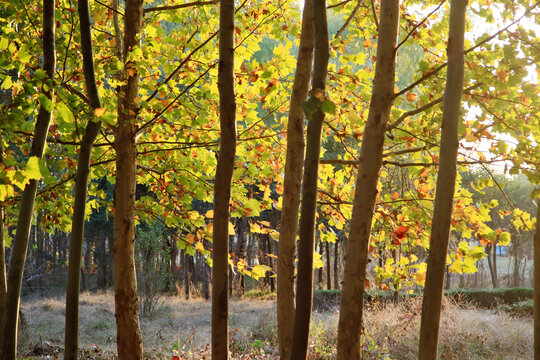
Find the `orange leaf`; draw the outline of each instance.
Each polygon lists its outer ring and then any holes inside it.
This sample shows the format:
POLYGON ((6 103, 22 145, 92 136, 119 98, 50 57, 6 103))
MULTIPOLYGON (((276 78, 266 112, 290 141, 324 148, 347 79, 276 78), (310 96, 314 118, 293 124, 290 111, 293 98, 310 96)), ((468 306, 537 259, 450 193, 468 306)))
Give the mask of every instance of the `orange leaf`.
POLYGON ((106 109, 104 108, 95 108, 94 111, 94 115, 99 118, 100 117, 102 117, 106 111, 106 109))

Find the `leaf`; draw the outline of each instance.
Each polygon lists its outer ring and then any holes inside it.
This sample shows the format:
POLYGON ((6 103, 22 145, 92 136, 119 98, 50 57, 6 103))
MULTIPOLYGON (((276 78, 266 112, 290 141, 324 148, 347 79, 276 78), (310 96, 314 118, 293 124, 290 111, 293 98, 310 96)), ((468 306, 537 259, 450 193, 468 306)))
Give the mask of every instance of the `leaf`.
POLYGON ((7 76, 2 84, 1 88, 4 89, 10 89, 12 86, 13 85, 12 80, 10 76, 7 76))
POLYGON ((30 179, 39 180, 42 176, 39 165, 39 158, 34 156, 30 157, 26 166, 25 173, 27 178, 30 179))
POLYGON ((336 106, 332 101, 328 100, 327 100, 322 103, 321 108, 320 108, 323 113, 331 114, 335 114, 336 110, 336 106))
POLYGON ((208 210, 205 215, 207 218, 212 219, 214 216, 214 210, 208 210))
POLYGON ((105 114, 106 110, 105 108, 95 108, 94 111, 94 115, 99 118, 103 116, 105 114))

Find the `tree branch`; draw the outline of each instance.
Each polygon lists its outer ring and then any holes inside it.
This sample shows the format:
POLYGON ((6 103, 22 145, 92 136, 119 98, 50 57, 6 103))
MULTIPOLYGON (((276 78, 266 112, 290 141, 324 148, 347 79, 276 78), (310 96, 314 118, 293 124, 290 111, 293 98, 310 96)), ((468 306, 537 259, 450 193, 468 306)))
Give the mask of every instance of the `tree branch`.
POLYGON ((175 5, 163 6, 145 8, 143 11, 144 14, 151 12, 159 11, 174 10, 191 7, 198 6, 209 5, 213 5, 217 4, 220 0, 212 0, 210 1, 195 1, 187 3, 175 5))

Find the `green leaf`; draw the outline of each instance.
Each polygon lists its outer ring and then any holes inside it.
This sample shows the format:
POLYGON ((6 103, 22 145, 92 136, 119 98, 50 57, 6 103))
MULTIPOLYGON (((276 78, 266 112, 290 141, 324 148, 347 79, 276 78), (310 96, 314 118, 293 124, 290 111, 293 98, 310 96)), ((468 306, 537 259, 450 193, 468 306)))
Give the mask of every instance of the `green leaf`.
POLYGON ((40 179, 42 175, 40 169, 39 162, 39 158, 34 156, 30 157, 26 166, 25 173, 26 173, 26 177, 29 179, 39 180, 40 179))
POLYGON ((318 110, 321 105, 321 104, 320 100, 314 97, 310 97, 307 101, 303 103, 303 107, 305 115, 306 115, 307 119, 310 119, 313 113, 317 110, 318 110))
POLYGON ((329 100, 327 100, 322 103, 321 108, 320 108, 323 113, 330 114, 335 114, 336 109, 336 105, 331 101, 329 100))

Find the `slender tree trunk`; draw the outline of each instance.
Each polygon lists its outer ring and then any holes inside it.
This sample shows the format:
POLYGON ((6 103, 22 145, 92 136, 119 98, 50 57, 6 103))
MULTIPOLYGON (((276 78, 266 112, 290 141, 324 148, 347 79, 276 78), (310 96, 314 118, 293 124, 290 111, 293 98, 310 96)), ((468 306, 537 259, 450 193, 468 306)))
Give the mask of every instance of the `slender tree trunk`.
MULTIPOLYGON (((115 208, 114 225, 114 273, 115 295, 115 313, 117 328, 117 350, 119 359, 142 359, 143 347, 139 319, 136 271, 134 255, 135 225, 136 160, 137 153, 136 144, 136 124, 138 109, 137 99, 139 88, 139 77, 136 64, 132 59, 126 63, 124 72, 125 84, 120 88, 118 120, 115 136, 116 164, 115 208)), ((126 62, 128 52, 140 45, 143 10, 143 0, 127 0, 124 12, 125 29, 123 57, 126 62)))
POLYGON ((302 105, 307 97, 312 70, 314 32, 312 14, 312 0, 305 0, 304 5, 299 49, 289 111, 287 130, 287 148, 285 169, 284 188, 281 216, 278 250, 277 307, 278 323, 279 352, 282 359, 289 359, 292 342, 293 322, 295 309, 294 298, 294 291, 296 244, 298 225, 298 217, 300 202, 301 181, 303 173, 304 151, 304 114, 302 105))
MULTIPOLYGON (((15 360, 17 351, 17 335, 20 295, 31 225, 32 216, 38 181, 32 178, 24 188, 20 205, 16 233, 11 254, 10 269, 7 281, 7 288, 3 345, 3 360, 15 360)), ((48 78, 46 82, 50 82, 48 90, 43 92, 51 101, 54 87, 54 72, 56 63, 55 24, 55 0, 43 0, 43 68, 48 78)), ((34 137, 30 152, 31 157, 42 158, 52 114, 41 105, 35 127, 34 137)))
POLYGON ((313 81, 310 100, 312 104, 317 104, 315 111, 311 114, 308 125, 307 134, 306 156, 304 166, 303 184, 298 249, 298 269, 296 293, 296 308, 294 320, 293 337, 290 359, 295 360, 306 359, 312 306, 313 286, 313 259, 315 232, 316 209, 318 172, 323 121, 325 116, 321 109, 321 105, 326 99, 325 91, 329 56, 329 44, 325 0, 313 0, 314 46, 314 54, 313 81))
POLYGON ((236 150, 236 112, 234 66, 234 16, 235 12, 234 0, 222 0, 220 4, 218 86, 220 100, 219 106, 221 138, 214 187, 214 214, 212 282, 213 280, 212 301, 212 360, 223 360, 228 359, 228 294, 227 290, 229 273, 228 269, 229 221, 230 215, 229 211, 232 179, 236 150))
POLYGON ((339 249, 338 240, 336 240, 336 241, 333 246, 334 246, 334 289, 338 289, 340 288, 339 279, 339 249))
MULTIPOLYGON (((66 293, 65 342, 64 359, 73 360, 78 359, 79 294, 81 262, 84 234, 85 211, 89 177, 92 147, 99 133, 101 125, 98 119, 90 118, 80 147, 75 184, 75 193, 69 258, 68 277, 66 293)), ((92 109, 96 109, 101 107, 95 75, 91 34, 91 27, 89 5, 88 0, 78 0, 78 9, 80 22, 81 42, 83 61, 83 69, 87 94, 92 109)))
POLYGON ((382 164, 382 156, 384 140, 384 135, 394 98, 394 91, 396 47, 399 19, 399 0, 382 0, 374 82, 368 117, 363 137, 360 155, 360 163, 358 171, 349 237, 346 247, 346 256, 341 306, 338 329, 337 360, 358 360, 360 356, 360 340, 363 318, 363 311, 364 289, 368 256, 368 248, 380 169, 382 164))
POLYGON ((493 289, 498 287, 497 280, 494 269, 494 266, 492 258, 493 256, 493 245, 489 245, 485 248, 487 248, 487 254, 488 266, 490 273, 490 275, 492 282, 493 289))
POLYGON ((326 262, 326 268, 327 274, 326 272, 327 282, 326 287, 329 291, 332 287, 331 280, 331 263, 330 248, 330 244, 329 242, 325 242, 326 262))
POLYGON ((537 199, 536 206, 537 206, 536 227, 534 238, 534 275, 533 279, 534 297, 534 360, 540 360, 540 221, 538 221, 540 218, 540 199, 537 199))
POLYGON ((497 262, 497 241, 495 241, 494 244, 492 251, 493 257, 493 265, 494 277, 496 280, 496 281, 498 285, 498 281, 497 262))
MULTIPOLYGON (((4 202, 0 202, 0 339, 3 339, 4 327, 5 310, 7 290, 6 277, 6 259, 5 248, 6 242, 5 235, 6 231, 5 224, 5 211, 4 202)), ((0 166, 3 166, 4 162, 4 157, 3 140, 0 136, 0 166)), ((4 341, 0 340, 0 355, 2 352, 3 342, 4 341)))
POLYGON ((419 360, 437 360, 439 324, 442 298, 443 294, 444 272, 448 247, 449 236, 456 176, 458 142, 458 129, 459 125, 464 76, 464 45, 465 17, 467 0, 451 0, 449 35, 447 51, 448 57, 447 82, 444 95, 439 170, 437 181, 435 201, 427 269, 427 274, 422 309, 419 354, 419 360))

